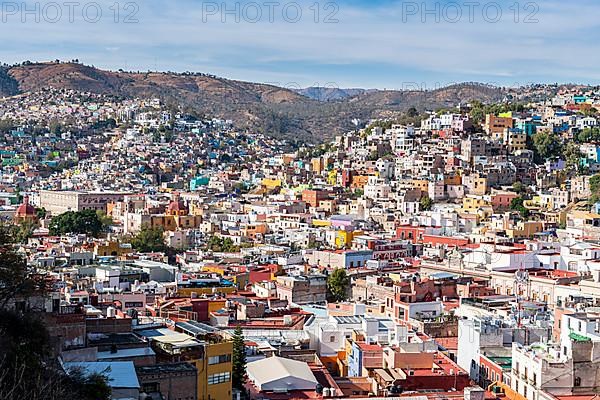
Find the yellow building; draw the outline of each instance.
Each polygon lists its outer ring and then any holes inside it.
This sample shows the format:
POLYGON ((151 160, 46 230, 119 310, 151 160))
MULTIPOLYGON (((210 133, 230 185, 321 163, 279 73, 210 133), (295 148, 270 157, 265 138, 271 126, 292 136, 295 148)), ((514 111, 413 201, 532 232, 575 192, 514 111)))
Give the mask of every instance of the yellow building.
POLYGON ((233 342, 228 341, 219 343, 206 343, 204 347, 205 351, 205 357, 194 361, 193 363, 196 367, 198 371, 198 399, 223 400, 230 400, 232 397, 232 364, 233 342))
POLYGON ((349 231, 339 230, 336 235, 335 244, 337 248, 344 248, 348 247, 351 243, 355 236, 359 236, 365 233, 362 231, 349 231))
POLYGON ((282 184, 281 180, 277 179, 270 179, 264 178, 260 183, 268 189, 274 189, 282 186, 282 184))
POLYGON ((338 177, 337 171, 336 169, 332 169, 328 174, 328 184, 331 185, 336 185, 337 183, 337 175, 338 177))
POLYGON ((524 200, 523 205, 525 208, 530 209, 539 209, 541 204, 541 198, 538 194, 538 196, 533 196, 532 199, 526 200, 524 200))
POLYGON ((531 238, 537 233, 544 232, 544 223, 540 221, 519 221, 514 229, 507 229, 506 232, 507 236, 512 239, 525 238, 531 238))
POLYGON ((465 212, 472 213, 476 213, 479 209, 487 206, 491 206, 490 202, 486 201, 483 197, 475 196, 468 196, 463 199, 463 207, 462 207, 465 212))
POLYGON ((429 189, 429 181, 427 180, 419 180, 415 179, 410 181, 411 184, 414 188, 419 189, 423 192, 427 193, 429 189))
POLYGON ((116 241, 98 241, 94 243, 94 256, 110 256, 121 257, 125 255, 134 252, 130 244, 121 243, 116 241))
POLYGON ((207 325, 192 321, 181 321, 176 323, 174 328, 175 332, 164 329, 159 330, 160 335, 151 337, 150 341, 158 362, 179 362, 183 361, 193 364, 197 370, 197 390, 196 399, 207 400, 232 400, 232 368, 233 342, 231 336, 207 325))
POLYGON ((312 222, 313 226, 318 227, 327 227, 331 226, 331 221, 327 220, 323 220, 313 219, 312 222))
POLYGON ((506 129, 504 135, 504 142, 508 147, 510 152, 514 152, 524 150, 526 149, 526 144, 527 134, 520 130, 506 129))
POLYGON ((475 177, 472 181, 472 185, 470 188, 472 194, 481 195, 482 195, 486 194, 487 190, 487 178, 483 177, 475 177))
POLYGON ((205 295, 210 295, 214 293, 219 293, 228 294, 233 293, 237 290, 237 286, 231 286, 209 287, 184 287, 178 286, 177 290, 177 294, 182 297, 191 297, 192 293, 196 293, 199 296, 205 295))
POLYGON ((199 227, 202 222, 202 217, 194 215, 150 215, 150 221, 149 226, 153 228, 157 228, 159 227, 166 231, 173 231, 179 229, 194 229, 199 227))
POLYGON ((325 167, 322 158, 313 158, 311 161, 312 170, 317 174, 321 174, 325 167))
MULTIPOLYGON (((245 271, 238 272, 230 270, 230 268, 222 265, 216 264, 207 264, 202 267, 202 272, 210 274, 216 274, 234 283, 238 290, 243 290, 249 282, 249 272, 245 271)), ((230 293, 226 291, 225 293, 230 293)), ((219 291, 222 289, 218 289, 219 291)))

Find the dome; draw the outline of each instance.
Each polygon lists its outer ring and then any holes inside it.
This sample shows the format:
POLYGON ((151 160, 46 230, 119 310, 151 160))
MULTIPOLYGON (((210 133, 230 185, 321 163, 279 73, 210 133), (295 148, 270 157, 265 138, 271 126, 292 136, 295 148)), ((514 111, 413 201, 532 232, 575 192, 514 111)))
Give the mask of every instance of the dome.
POLYGON ((171 201, 167 209, 168 214, 173 215, 177 215, 186 214, 188 210, 186 205, 185 204, 182 200, 181 201, 178 195, 174 197, 173 201, 171 201))
POLYGON ((16 214, 17 217, 29 217, 36 216, 36 208, 29 204, 29 199, 26 195, 23 200, 23 203, 17 207, 16 214))
POLYGON ((168 209, 171 211, 180 211, 186 208, 184 203, 181 201, 173 201, 169 204, 168 209))

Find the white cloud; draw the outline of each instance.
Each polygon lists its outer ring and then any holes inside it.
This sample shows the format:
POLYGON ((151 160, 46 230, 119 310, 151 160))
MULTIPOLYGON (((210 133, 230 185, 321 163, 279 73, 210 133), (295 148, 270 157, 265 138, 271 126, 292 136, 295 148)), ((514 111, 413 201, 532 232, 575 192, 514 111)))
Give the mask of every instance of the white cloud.
MULTIPOLYGON (((451 23, 444 21, 422 23, 419 15, 410 16, 403 21, 401 2, 364 6, 340 2, 336 24, 315 23, 310 3, 302 3, 303 17, 298 23, 287 23, 280 14, 275 14, 275 23, 269 23, 264 16, 260 23, 240 22, 223 23, 213 14, 203 23, 202 6, 192 1, 173 0, 166 2, 143 0, 136 16, 138 24, 115 23, 108 2, 101 2, 104 12, 102 22, 88 23, 78 14, 75 22, 21 24, 16 18, 0 25, 0 33, 8 42, 2 53, 4 61, 18 61, 28 59, 76 58, 95 65, 113 68, 129 67, 135 69, 194 70, 222 74, 230 74, 237 78, 274 82, 290 79, 308 85, 314 82, 338 81, 359 86, 371 81, 381 87, 396 84, 388 81, 396 70, 400 79, 439 76, 439 81, 472 80, 509 82, 530 79, 573 81, 583 80, 600 81, 600 74, 595 67, 600 61, 595 41, 600 29, 597 17, 600 5, 589 1, 562 3, 556 0, 539 2, 538 23, 527 24, 522 22, 527 13, 522 4, 518 24, 514 20, 514 12, 510 7, 512 2, 502 2, 503 17, 499 23, 486 22, 479 12, 471 24, 464 12, 461 22, 451 23), (369 65, 385 70, 380 82, 370 74, 369 65), (340 65, 339 71, 332 70, 331 65, 340 65), (352 66, 365 66, 361 70, 352 66)), ((322 9, 318 18, 323 19, 325 14, 322 9)), ((125 18, 122 10, 118 18, 125 18)))

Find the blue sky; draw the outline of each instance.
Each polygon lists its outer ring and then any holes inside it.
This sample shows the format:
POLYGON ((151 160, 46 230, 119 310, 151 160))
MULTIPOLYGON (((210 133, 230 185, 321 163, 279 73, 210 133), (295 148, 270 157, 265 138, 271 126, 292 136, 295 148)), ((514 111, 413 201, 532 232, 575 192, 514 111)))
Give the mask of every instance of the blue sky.
POLYGON ((600 53, 597 41, 600 36, 599 2, 593 0, 528 2, 502 1, 388 1, 384 0, 304 1, 248 1, 140 0, 136 2, 121 1, 116 14, 113 0, 82 1, 70 8, 62 2, 27 2, 28 15, 21 2, 1 3, 0 30, 3 39, 0 61, 10 63, 28 60, 78 59, 85 63, 108 69, 191 71, 204 72, 235 79, 263 82, 292 87, 321 86, 401 89, 406 88, 433 88, 457 82, 472 81, 511 86, 540 82, 600 83, 600 53))

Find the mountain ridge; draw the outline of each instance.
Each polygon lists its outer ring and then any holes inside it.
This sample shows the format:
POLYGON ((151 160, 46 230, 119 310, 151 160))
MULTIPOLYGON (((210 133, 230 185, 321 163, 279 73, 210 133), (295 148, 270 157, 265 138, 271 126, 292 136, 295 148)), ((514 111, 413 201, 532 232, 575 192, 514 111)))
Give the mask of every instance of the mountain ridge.
POLYGON ((14 66, 6 66, 0 69, 0 95, 7 96, 50 88, 67 89, 126 97, 157 97, 168 103, 178 105, 185 109, 194 110, 204 114, 233 120, 241 128, 253 129, 279 137, 294 138, 309 141, 320 141, 354 128, 352 119, 393 118, 399 116, 412 106, 422 110, 452 107, 462 102, 476 100, 486 102, 502 100, 506 94, 505 90, 481 84, 460 84, 429 91, 409 91, 350 89, 329 89, 337 98, 328 101, 311 97, 297 91, 266 84, 233 80, 200 73, 144 72, 109 71, 77 63, 44 62, 40 63, 26 63, 14 66))

